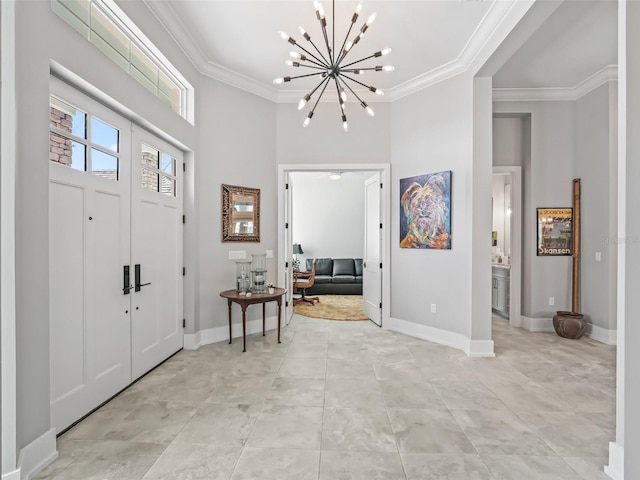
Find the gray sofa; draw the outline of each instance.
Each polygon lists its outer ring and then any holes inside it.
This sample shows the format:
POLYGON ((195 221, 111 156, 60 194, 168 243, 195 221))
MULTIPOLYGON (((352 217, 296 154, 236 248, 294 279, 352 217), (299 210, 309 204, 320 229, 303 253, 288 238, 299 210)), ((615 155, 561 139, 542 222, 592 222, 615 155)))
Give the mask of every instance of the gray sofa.
MULTIPOLYGON (((315 279, 314 285, 306 290, 306 296, 327 294, 346 295, 362 295, 362 286, 363 260, 360 258, 334 259, 330 258, 316 258, 315 279)), ((314 259, 306 259, 306 270, 311 271, 314 259)))

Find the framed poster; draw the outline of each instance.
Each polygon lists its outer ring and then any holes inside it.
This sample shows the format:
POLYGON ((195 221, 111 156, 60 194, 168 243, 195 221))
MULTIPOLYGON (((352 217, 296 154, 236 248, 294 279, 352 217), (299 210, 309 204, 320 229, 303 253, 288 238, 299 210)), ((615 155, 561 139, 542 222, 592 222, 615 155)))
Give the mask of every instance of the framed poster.
POLYGON ((573 208, 537 208, 537 256, 571 256, 573 252, 573 208))
POLYGON ((451 249, 451 170, 407 178, 400 180, 400 248, 431 249, 451 249))

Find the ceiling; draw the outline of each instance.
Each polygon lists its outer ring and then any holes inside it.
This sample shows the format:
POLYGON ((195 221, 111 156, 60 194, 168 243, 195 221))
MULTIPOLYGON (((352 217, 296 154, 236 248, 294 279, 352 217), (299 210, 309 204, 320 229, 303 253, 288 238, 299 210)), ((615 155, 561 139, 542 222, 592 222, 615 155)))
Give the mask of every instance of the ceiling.
MULTIPOLYGON (((147 0, 147 4, 199 70, 204 74, 275 101, 296 101, 319 82, 314 79, 299 79, 277 86, 273 85, 274 78, 304 74, 310 71, 285 65, 291 51, 297 49, 276 34, 280 30, 286 32, 309 50, 313 49, 297 30, 302 25, 323 53, 323 38, 312 0, 147 0)), ((393 64, 394 72, 368 72, 357 79, 386 91, 387 102, 421 88, 467 56, 473 56, 495 30, 511 2, 499 0, 369 0, 365 4, 349 38, 351 39, 371 13, 376 12, 377 17, 360 43, 354 46, 349 55, 356 60, 388 47, 394 49, 390 55, 368 61, 366 66, 393 64)), ((503 58, 509 50, 509 57, 494 61, 494 88, 539 88, 574 87, 607 66, 616 64, 617 6, 615 0, 541 0, 545 13, 527 23, 525 16, 503 43, 503 58)), ((358 1, 336 0, 335 5, 335 45, 341 45, 358 1)), ((323 0, 330 37, 333 23, 331 1, 323 0)), ((535 8, 531 8, 528 14, 532 19, 535 8)))

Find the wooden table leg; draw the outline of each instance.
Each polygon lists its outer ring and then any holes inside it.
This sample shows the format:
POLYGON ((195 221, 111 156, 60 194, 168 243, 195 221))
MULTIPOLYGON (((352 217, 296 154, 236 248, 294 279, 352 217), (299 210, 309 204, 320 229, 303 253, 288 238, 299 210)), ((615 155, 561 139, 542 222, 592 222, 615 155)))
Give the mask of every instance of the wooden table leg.
POLYGON ((278 307, 278 343, 281 343, 280 339, 280 335, 281 317, 281 297, 279 297, 277 303, 278 307))
POLYGON ((265 324, 266 306, 266 302, 262 304, 263 316, 263 338, 265 335, 265 324))
POLYGON ((230 338, 229 343, 230 345, 232 342, 232 302, 229 298, 228 301, 228 307, 229 327, 229 334, 230 338))
POLYGON ((243 338, 243 352, 246 352, 246 305, 242 305, 242 318, 243 338))

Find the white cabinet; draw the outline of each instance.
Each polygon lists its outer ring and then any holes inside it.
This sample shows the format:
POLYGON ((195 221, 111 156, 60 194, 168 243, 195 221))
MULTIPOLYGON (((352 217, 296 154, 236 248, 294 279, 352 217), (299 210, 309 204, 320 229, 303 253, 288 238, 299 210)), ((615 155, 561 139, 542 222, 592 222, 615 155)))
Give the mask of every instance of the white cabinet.
POLYGON ((494 266, 492 269, 492 310, 497 313, 506 317, 509 317, 509 274, 510 272, 508 267, 498 267, 494 266))

